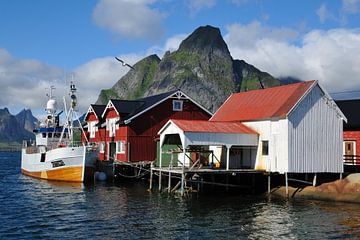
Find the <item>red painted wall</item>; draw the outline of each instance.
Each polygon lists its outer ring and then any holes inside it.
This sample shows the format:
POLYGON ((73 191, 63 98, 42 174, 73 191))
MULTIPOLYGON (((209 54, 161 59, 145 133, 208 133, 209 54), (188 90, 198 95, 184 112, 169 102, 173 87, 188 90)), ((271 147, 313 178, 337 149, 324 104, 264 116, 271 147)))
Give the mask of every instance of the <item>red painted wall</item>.
POLYGON ((343 140, 346 141, 344 140, 352 141, 356 141, 355 146, 356 144, 356 155, 360 155, 360 131, 344 131, 343 134, 343 140))
POLYGON ((203 120, 208 120, 211 116, 189 100, 184 100, 183 105, 183 111, 173 111, 173 105, 172 103, 173 99, 169 99, 136 118, 129 124, 128 139, 130 143, 130 162, 147 161, 154 161, 156 158, 156 143, 155 139, 159 137, 158 132, 165 124, 168 120, 173 119, 203 120))
MULTIPOLYGON (((110 142, 125 141, 125 153, 121 154, 116 154, 116 159, 119 161, 129 162, 150 161, 154 161, 156 158, 156 139, 160 137, 157 134, 159 130, 163 127, 168 120, 173 119, 205 120, 208 120, 211 116, 199 107, 197 106, 189 100, 183 100, 183 111, 173 111, 173 105, 172 103, 173 99, 169 99, 134 119, 132 122, 125 126, 121 126, 116 130, 115 137, 108 137, 109 135, 105 128, 101 129, 95 133, 95 138, 90 141, 93 142, 98 142, 102 141, 105 142, 105 152, 99 154, 99 160, 107 160, 108 152, 108 143, 110 142), (130 153, 127 151, 130 147, 130 153), (128 158, 130 154, 130 159, 128 158)), ((106 110, 105 119, 110 118, 119 117, 114 109, 111 108, 106 110)))

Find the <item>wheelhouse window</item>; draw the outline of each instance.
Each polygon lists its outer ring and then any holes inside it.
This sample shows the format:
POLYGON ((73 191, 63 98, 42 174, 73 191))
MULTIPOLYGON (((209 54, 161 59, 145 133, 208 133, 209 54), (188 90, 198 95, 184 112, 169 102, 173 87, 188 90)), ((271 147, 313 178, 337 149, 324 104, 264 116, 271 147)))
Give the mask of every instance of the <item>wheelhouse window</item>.
POLYGON ((117 147, 116 150, 117 148, 117 153, 125 153, 125 142, 124 141, 120 141, 118 142, 117 143, 117 147))
POLYGON ((269 152, 269 146, 268 148, 269 145, 269 141, 262 141, 262 155, 263 155, 267 156, 269 152))
POLYGON ((105 142, 99 142, 99 151, 100 153, 104 153, 105 149, 105 142))
POLYGON ((182 111, 183 109, 183 101, 181 100, 173 100, 173 111, 182 111))

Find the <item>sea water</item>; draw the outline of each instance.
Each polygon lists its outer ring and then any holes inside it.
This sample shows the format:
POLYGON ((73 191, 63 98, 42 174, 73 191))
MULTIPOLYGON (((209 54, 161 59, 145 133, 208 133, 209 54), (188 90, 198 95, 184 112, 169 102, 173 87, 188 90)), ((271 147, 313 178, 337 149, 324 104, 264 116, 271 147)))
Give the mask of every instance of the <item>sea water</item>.
POLYGON ((360 238, 360 205, 354 204, 311 201, 298 201, 270 198, 263 196, 243 196, 225 195, 215 192, 205 195, 195 195, 190 198, 184 199, 176 195, 160 194, 155 190, 148 192, 148 183, 142 182, 133 184, 117 183, 96 183, 88 185, 40 180, 25 176, 20 173, 20 153, 0 152, 0 239, 184 239, 327 239, 360 238))

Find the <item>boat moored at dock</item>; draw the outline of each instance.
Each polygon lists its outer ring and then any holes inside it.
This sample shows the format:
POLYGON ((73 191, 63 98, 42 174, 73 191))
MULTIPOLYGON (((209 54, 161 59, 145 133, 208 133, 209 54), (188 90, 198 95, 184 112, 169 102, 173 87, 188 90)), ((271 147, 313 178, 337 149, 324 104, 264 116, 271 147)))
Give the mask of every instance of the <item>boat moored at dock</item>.
MULTIPOLYGON (((93 147, 88 146, 86 142, 74 142, 74 117, 76 117, 75 107, 76 107, 75 85, 71 83, 70 90, 70 107, 66 110, 66 102, 64 98, 64 102, 66 117, 63 127, 59 123, 59 117, 62 112, 57 113, 57 104, 55 99, 52 94, 54 88, 51 87, 46 109, 47 115, 45 120, 41 123, 39 128, 34 130, 36 141, 24 141, 22 151, 21 172, 26 175, 37 178, 52 180, 78 182, 83 182, 87 179, 91 179, 94 173, 94 168, 97 155, 97 151, 93 147)), ((83 133, 80 121, 78 120, 81 133, 83 133)))

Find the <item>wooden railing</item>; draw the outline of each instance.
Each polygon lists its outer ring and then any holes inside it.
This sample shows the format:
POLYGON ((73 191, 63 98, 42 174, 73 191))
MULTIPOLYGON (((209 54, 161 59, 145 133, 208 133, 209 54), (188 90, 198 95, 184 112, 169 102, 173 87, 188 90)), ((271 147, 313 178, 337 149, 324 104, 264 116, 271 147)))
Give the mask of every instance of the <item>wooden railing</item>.
POLYGON ((352 166, 359 165, 360 167, 360 156, 358 155, 343 155, 343 159, 344 165, 354 165, 352 166))

